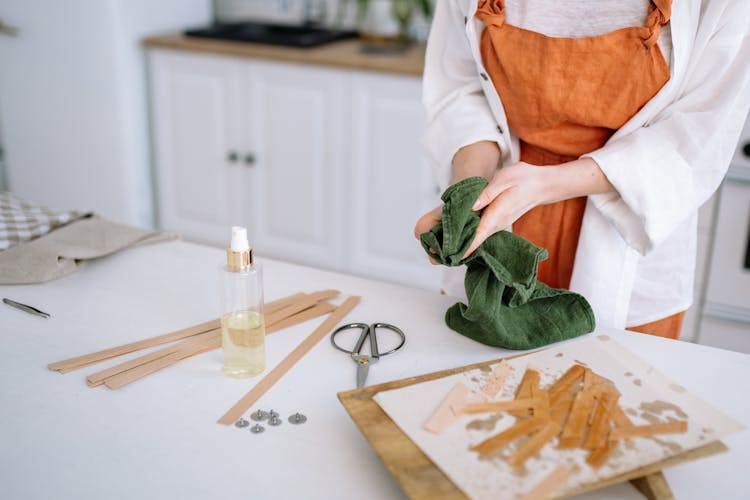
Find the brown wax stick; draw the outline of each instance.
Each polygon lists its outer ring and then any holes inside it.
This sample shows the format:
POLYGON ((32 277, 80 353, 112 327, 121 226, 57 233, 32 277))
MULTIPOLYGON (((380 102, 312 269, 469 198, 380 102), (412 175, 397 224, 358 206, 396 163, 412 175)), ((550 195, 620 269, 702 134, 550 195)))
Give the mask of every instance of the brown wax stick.
POLYGON ((613 409, 617 404, 620 395, 609 391, 604 391, 601 395, 591 427, 583 445, 587 449, 596 449, 606 447, 607 440, 610 430, 613 409))
POLYGON ((218 424, 229 425, 233 423, 240 417, 296 363, 340 322, 360 301, 360 297, 353 296, 346 299, 319 327, 314 330, 312 334, 302 341, 298 346, 261 380, 242 398, 219 419, 218 424))
POLYGON ((542 448, 546 444, 559 434, 561 427, 556 423, 551 421, 535 433, 514 452, 506 461, 513 467, 519 467, 523 465, 527 459, 537 454, 542 448))
POLYGON ((624 427, 618 427, 612 430, 609 435, 609 439, 613 441, 617 441, 628 438, 643 437, 649 437, 654 435, 682 433, 686 432, 688 428, 688 421, 670 421, 665 423, 652 424, 648 425, 624 427))
POLYGON ((583 378, 585 371, 585 367, 575 364, 570 368, 548 389, 550 397, 551 403, 554 406, 560 396, 561 397, 564 392, 569 391, 583 378))
POLYGON ((532 418, 522 420, 516 423, 512 426, 504 431, 481 442, 469 448, 471 451, 475 451, 483 455, 492 453, 509 444, 519 438, 536 431, 545 425, 544 419, 532 418))
POLYGON ((460 402, 451 406, 454 413, 458 415, 463 414, 495 413, 505 411, 522 410, 527 411, 542 403, 542 397, 534 398, 492 402, 473 403, 465 404, 460 402))
POLYGON ((600 468, 604 463, 611 455, 617 445, 617 443, 613 441, 607 441, 604 447, 595 449, 590 453, 586 459, 587 463, 595 469, 600 468))
MULTIPOLYGON (((533 397, 533 389, 539 387, 540 375, 538 371, 531 368, 527 368, 519 385, 516 390, 515 397, 516 400, 525 399, 529 399, 533 397)), ((520 417, 526 416, 530 414, 529 410, 523 409, 525 410, 519 410, 511 411, 510 413, 515 416, 520 417)))
POLYGON ((586 392, 579 392, 575 397, 571 411, 568 417, 566 425, 560 438, 558 446, 561 448, 575 448, 579 446, 588 421, 588 416, 591 411, 594 401, 593 394, 586 392))
POLYGON ((614 407, 612 417, 616 427, 626 427, 634 425, 631 420, 623 410, 619 404, 614 407))
POLYGON ((550 419, 558 423, 563 428, 566 424, 566 420, 569 416, 574 399, 567 391, 563 397, 560 397, 556 403, 550 409, 550 419))

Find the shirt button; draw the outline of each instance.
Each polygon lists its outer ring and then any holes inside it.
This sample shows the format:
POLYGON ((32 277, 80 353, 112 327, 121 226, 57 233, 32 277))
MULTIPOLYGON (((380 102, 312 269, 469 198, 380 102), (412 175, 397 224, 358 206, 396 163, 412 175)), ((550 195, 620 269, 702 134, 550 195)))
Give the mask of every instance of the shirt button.
POLYGON ((486 73, 482 72, 481 74, 480 72, 480 76, 486 81, 490 80, 489 79, 486 73))
POLYGON ((500 134, 501 134, 505 133, 503 131, 503 127, 502 129, 501 125, 497 125, 497 129, 500 134))

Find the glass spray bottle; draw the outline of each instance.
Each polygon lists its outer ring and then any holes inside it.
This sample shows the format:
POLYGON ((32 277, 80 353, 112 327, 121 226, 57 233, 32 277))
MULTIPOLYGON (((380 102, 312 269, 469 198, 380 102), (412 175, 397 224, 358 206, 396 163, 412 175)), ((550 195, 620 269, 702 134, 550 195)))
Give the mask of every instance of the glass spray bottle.
POLYGON ((263 308, 263 294, 262 271, 260 265, 254 262, 253 251, 248 243, 246 228, 234 226, 232 230, 231 246, 227 248, 227 265, 221 268, 221 315, 223 362, 223 371, 230 377, 241 378, 259 375, 265 368, 266 363, 265 344, 265 330, 263 308))

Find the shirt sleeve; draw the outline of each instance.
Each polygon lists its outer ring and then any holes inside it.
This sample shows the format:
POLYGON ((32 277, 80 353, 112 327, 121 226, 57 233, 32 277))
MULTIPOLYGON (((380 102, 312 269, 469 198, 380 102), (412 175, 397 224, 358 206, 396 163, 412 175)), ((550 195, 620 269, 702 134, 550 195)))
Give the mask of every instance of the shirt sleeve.
POLYGON ((727 170, 750 105, 750 2, 723 2, 721 8, 705 8, 701 15, 684 76, 679 85, 676 98, 643 127, 621 137, 615 136, 602 148, 584 156, 594 158, 617 192, 590 196, 591 201, 616 228, 629 245, 644 255, 662 242, 706 201, 718 187, 727 170))
POLYGON ((453 157, 460 148, 481 141, 495 141, 503 151, 505 142, 483 92, 478 70, 466 33, 466 19, 455 0, 439 0, 436 5, 429 38, 427 43, 423 81, 423 102, 426 113, 426 129, 423 138, 424 151, 441 188, 447 187, 451 181, 451 166, 453 157))

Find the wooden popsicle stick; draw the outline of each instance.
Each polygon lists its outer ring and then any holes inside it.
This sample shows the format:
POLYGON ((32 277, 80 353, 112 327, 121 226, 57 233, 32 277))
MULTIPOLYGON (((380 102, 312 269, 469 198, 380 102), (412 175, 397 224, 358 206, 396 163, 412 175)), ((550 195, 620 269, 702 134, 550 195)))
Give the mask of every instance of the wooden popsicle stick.
POLYGON ((308 296, 314 298, 318 301, 322 301, 331 299, 337 297, 342 293, 338 290, 332 289, 326 289, 328 290, 323 290, 315 292, 308 294, 308 296))
POLYGON ((450 390, 423 425, 423 429, 436 434, 440 434, 460 419, 452 409, 454 405, 462 405, 468 398, 470 391, 467 386, 458 381, 450 390))
POLYGON ((277 310, 270 314, 265 314, 264 320, 266 325, 271 325, 311 307, 317 304, 318 300, 314 297, 306 296, 282 308, 277 310))
POLYGON ((585 461, 595 469, 600 468, 604 463, 611 455, 617 445, 617 443, 613 441, 607 441, 604 447, 593 450, 587 457, 585 461))
POLYGON ((574 399, 567 391, 564 397, 559 398, 555 405, 552 405, 550 409, 550 418, 561 426, 562 429, 566 424, 566 420, 569 416, 574 399))
POLYGON ((575 384, 579 382, 583 377, 586 369, 581 365, 575 364, 565 372, 549 389, 550 398, 553 405, 563 392, 571 390, 575 384))
POLYGON ((513 373, 513 368, 503 360, 493 369, 493 370, 489 378, 480 390, 491 397, 493 397, 498 394, 505 384, 508 378, 513 373))
POLYGON ((559 434, 561 427, 555 422, 550 421, 535 433, 514 452, 506 461, 513 467, 519 467, 523 465, 527 459, 535 455, 541 450, 543 446, 559 434))
POLYGON ((298 361, 324 337, 359 303, 361 297, 353 296, 348 298, 327 318, 305 339, 286 357, 262 379, 243 397, 219 419, 218 423, 225 425, 230 425, 240 417, 298 361))
MULTIPOLYGON (((210 342, 207 347, 199 343, 189 343, 185 340, 181 343, 121 364, 104 371, 107 372, 105 377, 98 376, 89 381, 89 385, 93 387, 106 383, 108 379, 124 372, 129 372, 129 375, 120 377, 106 386, 110 387, 116 384, 121 387, 152 373, 176 363, 184 359, 221 347, 221 328, 205 333, 219 341, 210 342), (180 355, 170 356, 178 351, 182 351, 180 355), (135 371, 131 371, 140 366, 144 367, 135 371)), ((267 327, 265 333, 269 334, 284 328, 295 325, 326 314, 335 309, 334 305, 323 303, 303 311, 293 316, 281 320, 267 327)))
POLYGON ((588 434, 584 442, 583 447, 591 450, 605 447, 607 443, 607 439, 610 431, 612 414, 614 406, 618 404, 619 394, 606 391, 603 392, 596 410, 595 415, 588 434))
POLYGON ((546 425, 542 419, 532 418, 521 420, 506 430, 479 443, 469 449, 484 455, 493 453, 521 437, 536 431, 546 425))
POLYGON ((158 336, 126 344, 65 360, 49 364, 48 369, 58 371, 65 373, 108 359, 143 349, 178 340, 214 329, 220 326, 219 320, 213 320, 207 322, 158 336))
MULTIPOLYGON (((48 369, 62 373, 66 373, 109 359, 140 350, 171 342, 209 331, 220 327, 220 320, 216 319, 162 335, 110 348, 49 364, 48 369)), ((273 301, 266 304, 266 309, 276 310, 304 297, 304 293, 297 293, 290 296, 273 301)))
POLYGON ((187 357, 218 348, 221 344, 221 337, 218 335, 206 338, 202 338, 200 342, 191 343, 191 346, 186 346, 166 356, 138 366, 125 372, 110 377, 104 380, 104 384, 111 389, 117 389, 154 372, 171 365, 187 357))
POLYGON ((688 421, 670 421, 665 423, 652 424, 648 425, 624 427, 618 427, 612 430, 609 434, 609 439, 613 441, 618 441, 624 439, 638 437, 649 437, 654 435, 682 433, 686 432, 688 428, 688 421))
POLYGON ((264 304, 264 314, 268 314, 272 313, 277 310, 287 306, 307 296, 307 294, 300 292, 293 294, 264 304))
POLYGON ((554 471, 547 476, 525 495, 520 500, 546 500, 552 497, 554 493, 558 491, 567 481, 570 477, 572 473, 570 469, 564 466, 558 466, 554 471))
POLYGON ((524 410, 529 410, 542 403, 542 397, 538 398, 533 398, 513 400, 493 402, 471 403, 468 404, 460 402, 451 406, 453 413, 457 415, 466 414, 494 413, 503 411, 524 410))
POLYGON ((86 379, 87 383, 90 387, 96 387, 103 384, 106 379, 118 374, 132 369, 143 364, 162 358, 171 354, 177 350, 187 342, 195 342, 196 340, 200 343, 205 338, 211 336, 216 336, 220 329, 216 329, 192 337, 182 342, 127 361, 110 367, 106 369, 90 374, 86 379))
POLYGON ((537 401, 532 408, 533 415, 537 417, 542 418, 549 422, 551 415, 551 409, 550 407, 548 391, 540 388, 537 386, 532 388, 533 399, 537 401))
POLYGON ((561 448, 575 448, 579 446, 588 421, 588 416, 591 411, 593 405, 594 399, 592 394, 586 391, 577 393, 570 413, 568 416, 566 425, 560 438, 558 446, 561 448))
MULTIPOLYGON (((540 376, 538 371, 532 368, 527 368, 517 389, 516 388, 515 399, 529 399, 533 397, 533 388, 539 388, 540 376)), ((523 417, 529 415, 530 411, 526 409, 522 410, 515 410, 510 412, 512 416, 523 417)))

